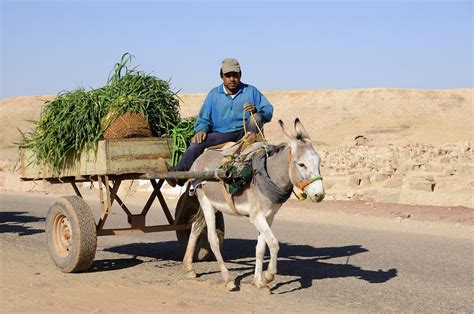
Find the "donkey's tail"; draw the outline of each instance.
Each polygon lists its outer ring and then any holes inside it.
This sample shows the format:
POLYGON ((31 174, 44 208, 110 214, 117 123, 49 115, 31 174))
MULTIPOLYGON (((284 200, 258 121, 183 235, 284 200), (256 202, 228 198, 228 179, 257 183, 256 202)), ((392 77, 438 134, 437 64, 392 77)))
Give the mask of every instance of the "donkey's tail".
POLYGON ((198 230, 202 230, 206 225, 206 223, 204 215, 201 207, 200 206, 196 214, 191 218, 190 222, 194 224, 195 223, 196 223, 196 227, 198 230))

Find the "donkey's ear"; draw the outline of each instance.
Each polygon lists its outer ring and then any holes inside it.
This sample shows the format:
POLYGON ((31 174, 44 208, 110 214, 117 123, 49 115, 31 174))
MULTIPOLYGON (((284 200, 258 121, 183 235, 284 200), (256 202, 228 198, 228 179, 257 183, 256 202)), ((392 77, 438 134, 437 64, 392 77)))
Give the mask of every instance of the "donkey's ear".
POLYGON ((281 119, 277 121, 279 122, 281 128, 284 135, 287 139, 288 140, 295 140, 295 138, 292 134, 288 132, 283 121, 281 119))
POLYGON ((306 142, 311 142, 311 140, 307 132, 299 119, 300 118, 296 118, 294 124, 295 129, 296 133, 296 138, 299 140, 306 142))
POLYGON ((296 137, 289 133, 286 129, 285 125, 282 120, 279 120, 279 123, 282 129, 283 134, 286 139, 289 146, 292 151, 295 152, 298 144, 298 139, 297 141, 296 137))

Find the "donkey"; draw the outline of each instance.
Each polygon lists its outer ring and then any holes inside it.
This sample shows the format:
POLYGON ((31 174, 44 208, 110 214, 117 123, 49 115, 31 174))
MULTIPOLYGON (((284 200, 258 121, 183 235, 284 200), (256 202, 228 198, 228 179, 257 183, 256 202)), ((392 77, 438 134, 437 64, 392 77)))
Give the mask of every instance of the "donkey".
MULTIPOLYGON (((192 264, 196 242, 203 228, 207 225, 209 243, 218 263, 226 287, 232 291, 235 287, 234 280, 230 278, 229 272, 224 263, 220 250, 215 224, 215 214, 217 210, 227 214, 247 216, 259 232, 256 249, 256 257, 254 283, 258 288, 269 289, 268 284, 273 281, 277 272, 277 257, 279 249, 279 243, 272 231, 271 227, 274 217, 282 205, 289 197, 294 187, 299 187, 313 202, 319 202, 323 200, 325 194, 320 173, 320 158, 313 147, 309 136, 300 121, 296 118, 294 125, 296 136, 294 136, 287 131, 282 120, 278 120, 284 136, 287 142, 274 147, 273 153, 266 158, 266 171, 269 184, 287 196, 282 198, 269 197, 265 190, 266 185, 259 184, 259 180, 254 180, 246 186, 242 193, 233 197, 233 209, 226 200, 220 182, 207 182, 196 190, 201 209, 192 224, 191 231, 183 262, 187 278, 195 278, 196 274, 192 264), (262 272, 265 249, 265 244, 269 246, 270 260, 266 271, 262 272)), ((206 150, 193 164, 191 171, 203 171, 215 169, 223 160, 223 156, 220 152, 213 150, 206 150)))

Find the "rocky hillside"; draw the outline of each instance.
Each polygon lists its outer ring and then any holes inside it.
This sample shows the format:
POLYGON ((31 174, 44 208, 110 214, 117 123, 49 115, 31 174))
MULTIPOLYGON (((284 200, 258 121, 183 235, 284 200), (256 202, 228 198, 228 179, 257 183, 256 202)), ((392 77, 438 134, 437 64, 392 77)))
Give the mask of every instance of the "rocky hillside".
POLYGON ((325 186, 329 192, 328 198, 339 200, 357 199, 362 200, 372 200, 385 202, 430 205, 442 205, 446 206, 459 205, 474 207, 473 197, 474 193, 474 154, 472 142, 463 142, 439 145, 415 144, 376 146, 365 145, 355 141, 354 146, 331 148, 325 148, 320 151, 322 159, 322 171, 326 178, 325 186))
MULTIPOLYGON (((357 199, 411 204, 461 206, 474 207, 474 155, 473 151, 474 129, 474 89, 438 90, 394 89, 364 89, 354 90, 271 91, 264 93, 274 106, 274 121, 265 127, 265 135, 270 142, 279 143, 282 139, 277 119, 283 119, 289 126, 297 116, 301 119, 322 158, 322 171, 328 199, 346 200, 357 199)), ((44 184, 20 183, 17 176, 11 173, 18 151, 5 147, 20 139, 17 127, 25 131, 33 125, 25 120, 38 119, 43 102, 53 96, 10 97, 1 101, 0 130, 2 134, 0 141, 0 190, 32 190, 43 191, 51 188, 44 184)), ((196 115, 206 94, 180 94, 182 116, 196 115)))

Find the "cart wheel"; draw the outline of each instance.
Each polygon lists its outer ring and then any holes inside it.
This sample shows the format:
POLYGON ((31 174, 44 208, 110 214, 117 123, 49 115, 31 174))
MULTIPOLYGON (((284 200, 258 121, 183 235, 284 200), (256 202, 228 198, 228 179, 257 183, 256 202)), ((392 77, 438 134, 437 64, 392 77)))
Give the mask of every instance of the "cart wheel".
MULTIPOLYGON (((190 222, 194 215, 198 212, 200 205, 196 196, 189 196, 186 191, 180 198, 176 207, 175 217, 179 217, 178 224, 186 224, 190 222), (182 214, 178 212, 182 210, 182 214)), ((215 260, 215 257, 210 247, 207 237, 207 227, 205 227, 198 239, 196 245, 196 247, 193 258, 196 261, 200 261, 215 260)), ((216 229, 221 251, 223 246, 225 230, 224 218, 222 213, 218 211, 216 214, 216 229)), ((184 253, 188 244, 190 233, 190 228, 185 230, 177 230, 176 235, 184 253)))
POLYGON ((49 251, 52 258, 56 266, 60 268, 62 272, 68 273, 84 271, 88 269, 94 260, 97 244, 95 220, 90 208, 86 202, 81 198, 77 196, 65 196, 59 198, 50 206, 46 221, 46 234, 49 251))

